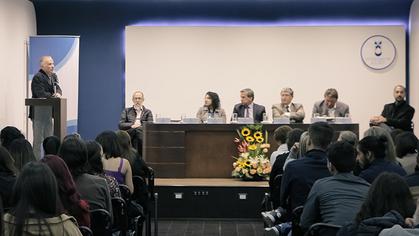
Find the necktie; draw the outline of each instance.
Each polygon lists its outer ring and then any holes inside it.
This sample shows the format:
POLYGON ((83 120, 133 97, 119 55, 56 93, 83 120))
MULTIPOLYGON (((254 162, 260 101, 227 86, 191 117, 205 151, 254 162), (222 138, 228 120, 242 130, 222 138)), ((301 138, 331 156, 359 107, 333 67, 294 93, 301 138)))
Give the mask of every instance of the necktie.
POLYGON ((245 117, 248 118, 249 116, 249 106, 245 106, 245 117))
POLYGON ((289 109, 289 105, 286 105, 285 110, 286 112, 290 112, 289 109))

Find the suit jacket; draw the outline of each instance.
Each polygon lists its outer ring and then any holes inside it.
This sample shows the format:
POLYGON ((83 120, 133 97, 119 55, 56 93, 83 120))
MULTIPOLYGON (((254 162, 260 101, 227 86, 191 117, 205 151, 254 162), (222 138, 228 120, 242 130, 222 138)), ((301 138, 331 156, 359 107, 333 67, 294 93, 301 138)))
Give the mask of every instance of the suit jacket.
MULTIPOLYGON (((319 101, 314 104, 312 116, 313 118, 315 113, 319 113, 321 117, 322 116, 328 116, 328 108, 324 101, 325 100, 319 101)), ((346 114, 349 114, 349 106, 342 102, 337 101, 336 104, 335 113, 335 117, 345 117, 346 114)))
MULTIPOLYGON (((133 106, 128 108, 125 108, 123 112, 122 111, 121 116, 119 124, 119 129, 124 130, 129 130, 134 123, 137 115, 136 111, 133 106)), ((153 116, 151 110, 148 109, 143 106, 143 111, 140 120, 142 125, 146 122, 153 122, 153 116)))
MULTIPOLYGON (((61 94, 62 96, 62 91, 59 85, 59 82, 56 74, 54 73, 52 74, 51 79, 48 76, 43 70, 38 70, 40 71, 36 74, 35 74, 32 80, 31 87, 32 94, 32 98, 51 98, 54 93, 54 86, 56 91, 55 92, 61 94)), ((30 110, 29 118, 33 119, 34 114, 33 112, 33 108, 31 105, 30 110)))
MULTIPOLYGON (((265 108, 264 106, 253 103, 253 118, 255 123, 260 123, 262 120, 263 122, 263 113, 266 113, 265 108)), ((245 105, 244 105, 240 103, 234 106, 233 113, 237 113, 238 115, 238 117, 244 117, 245 115, 245 105)))
MULTIPOLYGON (((207 121, 209 114, 209 109, 206 107, 200 107, 196 115, 197 118, 200 119, 201 122, 203 122, 207 121)), ((215 110, 214 115, 215 118, 223 118, 224 122, 226 122, 226 114, 224 109, 220 108, 219 108, 215 110)))
POLYGON ((392 103, 388 104, 385 105, 381 115, 387 119, 387 120, 386 124, 395 128, 402 129, 406 131, 412 131, 412 121, 415 111, 415 109, 409 105, 408 105, 406 101, 402 101, 396 105, 396 103, 392 103))
MULTIPOLYGON (((290 120, 291 120, 298 123, 302 123, 303 120, 305 116, 305 113, 302 104, 296 103, 290 103, 289 106, 290 116, 290 120)), ((282 117, 286 111, 285 105, 283 104, 275 104, 273 105, 272 106, 272 112, 273 118, 275 118, 282 117)))

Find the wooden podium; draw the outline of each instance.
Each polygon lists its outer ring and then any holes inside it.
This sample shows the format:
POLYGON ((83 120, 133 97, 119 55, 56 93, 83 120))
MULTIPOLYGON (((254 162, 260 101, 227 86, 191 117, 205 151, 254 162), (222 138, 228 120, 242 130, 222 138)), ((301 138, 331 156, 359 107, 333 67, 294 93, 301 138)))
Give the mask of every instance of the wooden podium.
POLYGON ((54 119, 54 121, 53 134, 58 137, 59 137, 61 141, 66 135, 67 123, 66 125, 67 119, 67 102, 66 98, 27 98, 29 99, 25 99, 25 105, 28 106, 48 106, 52 107, 52 115, 54 119))

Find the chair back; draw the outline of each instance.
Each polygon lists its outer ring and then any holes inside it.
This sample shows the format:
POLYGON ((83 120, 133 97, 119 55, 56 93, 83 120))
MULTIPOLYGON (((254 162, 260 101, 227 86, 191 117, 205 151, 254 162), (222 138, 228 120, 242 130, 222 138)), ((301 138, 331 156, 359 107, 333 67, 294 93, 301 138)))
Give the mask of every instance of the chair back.
POLYGON ((113 217, 114 221, 113 226, 113 231, 124 231, 128 230, 128 216, 127 205, 124 199, 117 197, 115 197, 111 199, 112 203, 113 217))
POLYGON ((112 223, 111 216, 109 212, 103 209, 96 209, 90 211, 91 228, 90 228, 93 233, 94 236, 111 236, 112 234, 112 223))
POLYGON ((85 226, 80 226, 79 229, 82 235, 85 236, 93 236, 93 233, 91 229, 85 226))
POLYGON ((127 204, 131 199, 131 193, 127 185, 121 184, 119 184, 119 188, 121 193, 122 200, 123 198, 127 204))
POLYGON ((292 224, 292 236, 302 236, 303 234, 303 232, 300 226, 300 219, 303 211, 303 207, 305 206, 299 206, 295 208, 294 208, 292 212, 292 220, 291 218, 292 224))
POLYGON ((311 225, 305 235, 306 236, 336 236, 337 234, 337 233, 341 227, 340 225, 329 224, 323 223, 316 223, 312 225, 311 225))

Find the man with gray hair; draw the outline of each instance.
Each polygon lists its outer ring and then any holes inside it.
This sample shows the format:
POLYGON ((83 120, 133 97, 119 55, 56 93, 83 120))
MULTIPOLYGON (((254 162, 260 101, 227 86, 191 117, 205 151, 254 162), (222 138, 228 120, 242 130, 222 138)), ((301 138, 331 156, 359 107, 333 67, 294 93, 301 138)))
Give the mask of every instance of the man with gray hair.
POLYGON ((289 117, 291 122, 294 123, 302 123, 305 116, 305 113, 302 104, 296 103, 292 103, 292 101, 294 93, 292 89, 290 88, 283 88, 281 91, 281 103, 272 105, 272 115, 275 120, 275 118, 284 117, 289 117))
POLYGON ((233 110, 233 114, 236 113, 238 117, 253 118, 253 119, 255 123, 259 123, 263 121, 263 116, 264 112, 266 115, 265 107, 261 105, 259 105, 253 102, 254 100, 254 91, 249 88, 247 88, 240 91, 240 95, 241 103, 235 105, 233 110))
MULTIPOLYGON (((32 98, 44 98, 61 97, 62 91, 59 85, 57 76, 54 72, 54 59, 50 56, 42 56, 40 59, 40 69, 38 73, 34 75, 32 80, 31 85, 32 98)), ((35 157, 39 160, 41 157, 41 144, 45 138, 53 135, 52 108, 48 106, 37 106, 35 107, 31 107, 30 110, 29 118, 31 118, 33 123, 33 146, 35 157)))
POLYGON ((324 100, 316 102, 313 107, 312 117, 320 116, 333 117, 344 117, 349 115, 349 106, 342 102, 337 101, 338 99, 338 94, 337 90, 333 88, 330 88, 325 91, 324 96, 324 100))
POLYGON ((380 116, 373 116, 370 120, 370 125, 376 125, 381 126, 386 129, 391 131, 393 129, 401 129, 407 131, 412 131, 412 121, 415 111, 415 109, 408 104, 405 100, 406 91, 404 86, 400 85, 396 85, 393 91, 393 95, 395 99, 395 102, 391 103, 385 105, 383 110, 380 116))

